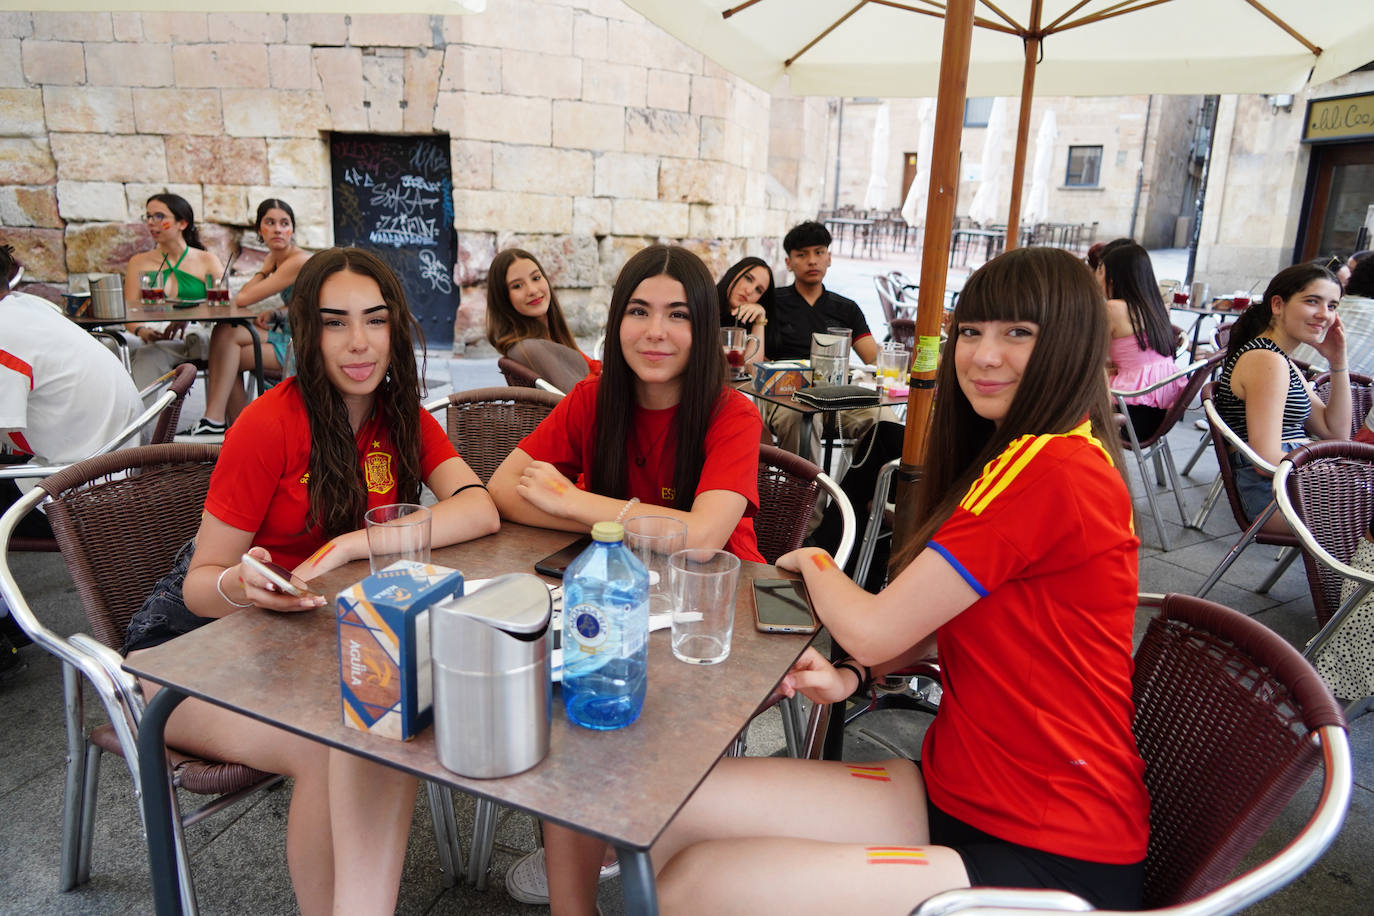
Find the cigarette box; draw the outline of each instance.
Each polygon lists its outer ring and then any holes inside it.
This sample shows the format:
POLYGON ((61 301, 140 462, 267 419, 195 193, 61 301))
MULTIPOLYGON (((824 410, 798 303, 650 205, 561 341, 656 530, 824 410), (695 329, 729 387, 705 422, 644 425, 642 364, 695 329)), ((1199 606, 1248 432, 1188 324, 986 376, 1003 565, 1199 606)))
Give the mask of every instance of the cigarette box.
POLYGON ((342 718, 347 726, 394 739, 409 740, 431 723, 433 715, 429 609, 434 604, 463 594, 463 577, 459 571, 403 559, 341 592, 336 602, 342 718))
POLYGON ((789 395, 810 385, 810 366, 807 360, 782 360, 756 363, 754 367, 753 389, 756 394, 781 395, 789 395))

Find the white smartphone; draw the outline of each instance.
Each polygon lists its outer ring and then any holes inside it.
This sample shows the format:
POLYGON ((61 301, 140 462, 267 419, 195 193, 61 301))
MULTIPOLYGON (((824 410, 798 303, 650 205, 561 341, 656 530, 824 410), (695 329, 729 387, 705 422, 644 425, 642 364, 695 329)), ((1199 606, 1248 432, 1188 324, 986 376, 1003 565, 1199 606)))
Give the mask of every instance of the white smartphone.
POLYGON ((264 562, 246 553, 241 556, 241 560, 244 565, 265 577, 276 591, 296 597, 323 597, 323 595, 303 584, 297 584, 292 581, 292 573, 284 567, 273 562, 264 562))

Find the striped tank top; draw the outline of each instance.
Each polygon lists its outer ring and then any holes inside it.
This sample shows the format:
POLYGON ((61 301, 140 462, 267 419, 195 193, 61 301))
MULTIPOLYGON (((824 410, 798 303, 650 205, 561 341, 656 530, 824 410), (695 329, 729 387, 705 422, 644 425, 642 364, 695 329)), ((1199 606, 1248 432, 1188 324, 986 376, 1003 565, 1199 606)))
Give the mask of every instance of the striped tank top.
MULTIPOLYGON (((1249 440, 1245 411, 1245 403, 1232 392, 1230 383, 1232 372, 1237 361, 1244 354, 1255 349, 1267 349, 1287 357, 1283 350, 1270 338, 1257 337, 1243 345, 1236 354, 1225 361, 1222 374, 1215 387, 1214 404, 1221 417, 1242 439, 1249 440)), ((1305 424, 1311 413, 1311 403, 1297 369, 1288 361, 1289 380, 1281 426, 1281 440, 1306 439, 1305 424)))

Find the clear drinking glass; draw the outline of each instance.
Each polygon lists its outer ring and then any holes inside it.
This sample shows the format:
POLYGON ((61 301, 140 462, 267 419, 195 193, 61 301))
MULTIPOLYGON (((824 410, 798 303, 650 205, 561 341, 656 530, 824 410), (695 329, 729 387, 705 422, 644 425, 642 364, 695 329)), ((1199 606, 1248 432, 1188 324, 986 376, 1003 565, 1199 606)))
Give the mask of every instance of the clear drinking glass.
POLYGON ((686 548, 687 524, 679 519, 665 516, 638 516, 625 521, 625 544, 644 565, 649 575, 650 615, 668 613, 673 609, 674 597, 670 587, 669 557, 686 548))
POLYGON ((367 511, 364 516, 367 534, 371 572, 375 574, 398 560, 409 560, 426 563, 430 562, 431 550, 432 515, 429 509, 417 504, 402 503, 380 506, 367 511))
POLYGON ((673 654, 684 662, 704 665, 722 662, 728 657, 731 645, 740 562, 734 555, 722 550, 688 549, 673 554, 669 561, 672 578, 672 590, 676 600, 671 619, 671 641, 673 654))

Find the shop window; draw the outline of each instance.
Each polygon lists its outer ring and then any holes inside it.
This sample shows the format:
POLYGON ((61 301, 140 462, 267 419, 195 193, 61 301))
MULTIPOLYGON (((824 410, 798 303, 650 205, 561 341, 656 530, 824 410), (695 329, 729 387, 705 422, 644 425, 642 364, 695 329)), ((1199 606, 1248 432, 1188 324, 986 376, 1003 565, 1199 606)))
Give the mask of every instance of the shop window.
POLYGON ((1073 187, 1097 187, 1100 182, 1100 171, 1103 147, 1098 146, 1070 146, 1068 157, 1065 185, 1073 187))

